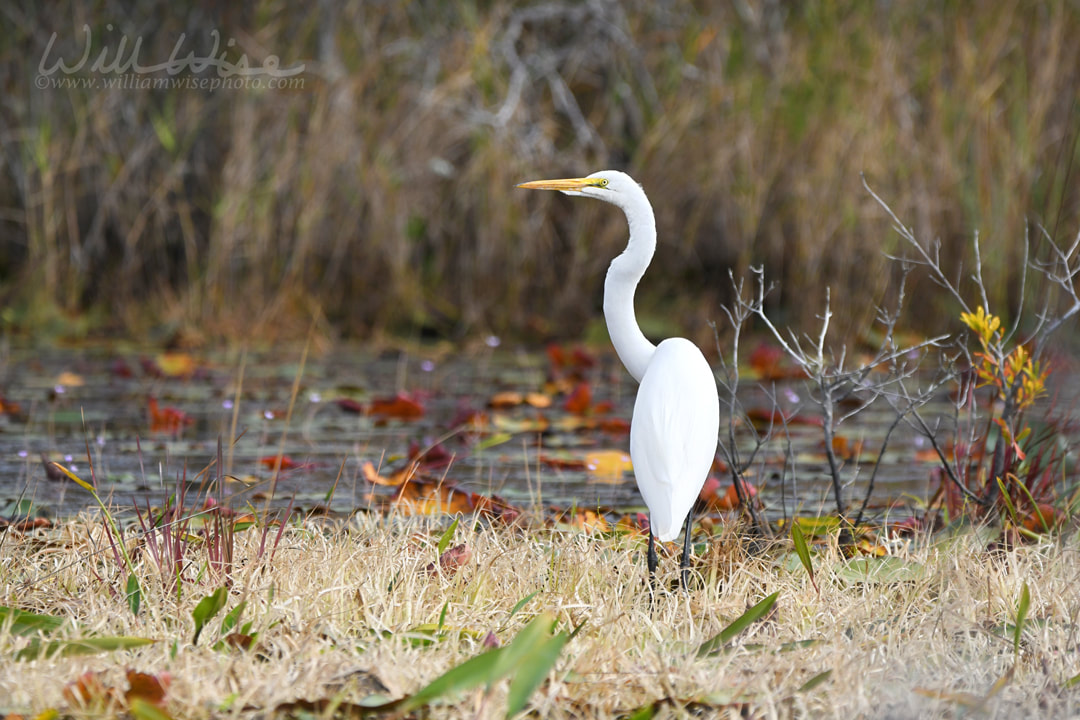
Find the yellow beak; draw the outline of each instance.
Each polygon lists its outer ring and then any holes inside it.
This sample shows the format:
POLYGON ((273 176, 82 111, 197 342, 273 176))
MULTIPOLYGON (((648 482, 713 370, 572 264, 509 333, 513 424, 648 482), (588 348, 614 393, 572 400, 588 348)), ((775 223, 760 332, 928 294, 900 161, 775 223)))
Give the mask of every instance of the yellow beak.
POLYGON ((599 186, 603 181, 599 178, 574 178, 572 179, 563 179, 541 180, 527 182, 517 185, 518 188, 568 191, 580 190, 586 187, 595 186, 599 186))

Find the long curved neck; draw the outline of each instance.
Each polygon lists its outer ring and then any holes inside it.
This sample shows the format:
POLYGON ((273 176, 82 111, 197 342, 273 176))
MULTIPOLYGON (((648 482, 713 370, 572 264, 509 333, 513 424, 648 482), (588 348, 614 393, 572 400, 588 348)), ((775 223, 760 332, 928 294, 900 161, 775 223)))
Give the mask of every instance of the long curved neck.
POLYGON ((631 375, 640 383, 656 348, 642 333, 637 323, 634 308, 634 296, 636 288, 652 259, 656 245, 656 227, 652 209, 643 192, 639 198, 630 198, 624 203, 619 203, 627 218, 630 235, 626 249, 611 262, 606 276, 604 295, 604 314, 611 340, 620 359, 631 375))

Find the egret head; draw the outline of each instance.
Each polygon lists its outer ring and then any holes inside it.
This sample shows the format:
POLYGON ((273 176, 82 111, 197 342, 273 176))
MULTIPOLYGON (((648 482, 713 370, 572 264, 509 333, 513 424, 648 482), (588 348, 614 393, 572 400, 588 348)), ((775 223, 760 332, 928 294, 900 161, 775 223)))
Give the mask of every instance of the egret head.
POLYGON ((583 178, 544 180, 533 181, 519 184, 518 188, 556 190, 571 196, 598 198, 625 208, 630 198, 644 198, 644 193, 640 186, 628 175, 618 171, 607 170, 597 172, 583 178))

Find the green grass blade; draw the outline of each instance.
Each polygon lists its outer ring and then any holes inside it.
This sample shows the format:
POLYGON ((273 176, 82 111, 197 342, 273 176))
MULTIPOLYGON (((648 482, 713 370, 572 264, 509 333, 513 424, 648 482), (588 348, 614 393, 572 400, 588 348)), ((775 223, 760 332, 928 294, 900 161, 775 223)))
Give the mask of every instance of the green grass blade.
POLYGON ((192 613, 196 626, 192 644, 197 644, 200 635, 206 624, 224 608, 228 598, 228 589, 223 586, 201 599, 192 613))
POLYGON ((139 697, 135 697, 130 701, 129 708, 131 715, 137 720, 172 720, 172 716, 167 713, 156 705, 139 697))
POLYGON ((551 636, 555 620, 551 614, 546 612, 538 615, 520 630, 512 642, 505 647, 492 682, 506 676, 515 671, 527 655, 551 636))
POLYGON ((155 640, 147 638, 120 636, 108 636, 106 637, 91 637, 68 640, 54 640, 43 644, 35 639, 29 645, 18 652, 15 656, 16 660, 34 660, 42 656, 48 658, 87 655, 134 648, 154 644, 155 640))
POLYGON ((511 619, 519 611, 539 593, 539 589, 524 597, 517 602, 510 611, 507 620, 511 619))
POLYGON ((819 673, 809 679, 799 688, 799 692, 807 692, 815 688, 828 680, 831 677, 832 671, 831 669, 819 673))
POLYGON ((768 614, 778 597, 779 592, 774 592, 752 607, 731 623, 715 636, 702 644, 697 651, 697 658, 705 657, 716 653, 752 624, 768 614))
POLYGON ((1005 504, 1011 520, 1014 525, 1020 526, 1021 524, 1017 511, 1010 498, 1003 480, 999 476, 996 480, 1000 491, 1001 497, 1005 504))
POLYGON ((791 526, 791 535, 795 550, 813 585, 816 591, 820 592, 817 585, 809 551, 803 532, 798 522, 793 522, 791 526))
POLYGON ((222 636, 226 635, 234 629, 238 624, 246 607, 246 600, 242 601, 228 613, 225 616, 222 621, 220 631, 222 636))
POLYGON ((1014 654, 1018 656, 1019 652, 1021 639, 1030 604, 1030 593, 1028 584, 1025 582, 1022 587, 1021 595, 1019 601, 1016 614, 1016 619, 1014 631, 1014 654))
POLYGON ((437 553, 440 558, 448 547, 453 538, 455 532, 459 524, 460 518, 458 516, 440 538, 437 547, 437 553))

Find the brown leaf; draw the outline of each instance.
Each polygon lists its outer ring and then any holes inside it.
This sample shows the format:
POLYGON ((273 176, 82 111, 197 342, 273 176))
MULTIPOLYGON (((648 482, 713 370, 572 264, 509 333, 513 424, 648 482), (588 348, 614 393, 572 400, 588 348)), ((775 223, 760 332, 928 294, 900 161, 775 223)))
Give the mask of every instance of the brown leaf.
POLYGON ((445 575, 450 576, 455 573, 471 559, 471 551, 465 542, 447 550, 441 555, 437 563, 433 562, 428 564, 425 569, 428 575, 433 575, 440 571, 445 575))
POLYGON ((167 672, 157 676, 128 669, 126 674, 129 687, 124 696, 129 703, 134 697, 159 706, 164 703, 167 690, 171 682, 171 677, 167 672))
POLYGON ((390 398, 378 398, 371 401, 366 410, 367 414, 382 418, 389 419, 414 420, 423 416, 425 412, 423 405, 415 398, 405 393, 400 393, 390 398))
POLYGON ((579 414, 585 414, 591 408, 592 402, 592 395, 590 386, 586 382, 581 382, 576 385, 573 391, 564 404, 564 409, 570 413, 579 414))

